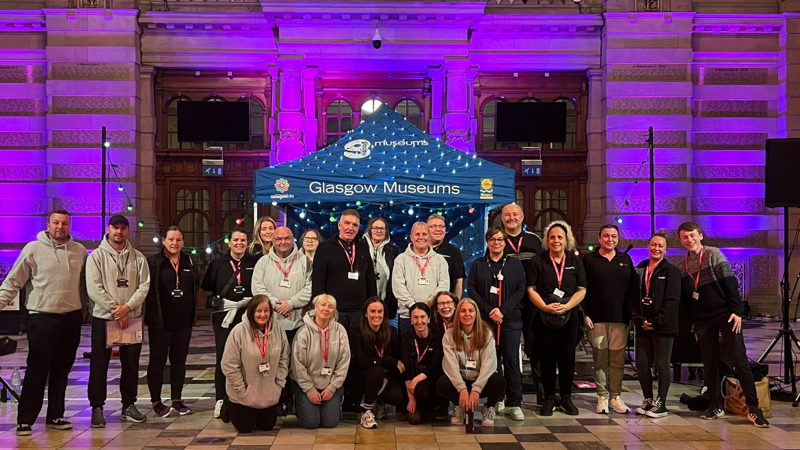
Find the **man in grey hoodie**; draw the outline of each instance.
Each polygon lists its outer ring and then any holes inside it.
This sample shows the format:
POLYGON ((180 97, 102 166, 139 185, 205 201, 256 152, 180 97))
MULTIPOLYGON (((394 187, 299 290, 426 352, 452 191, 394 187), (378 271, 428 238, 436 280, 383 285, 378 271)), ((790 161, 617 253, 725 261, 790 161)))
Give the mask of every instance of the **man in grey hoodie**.
MULTIPOLYGON (((117 321, 122 329, 127 328, 130 320, 141 316, 142 306, 150 287, 150 274, 145 256, 128 242, 129 228, 128 219, 121 215, 113 215, 109 221, 106 236, 95 251, 89 256, 86 268, 87 288, 90 300, 90 312, 93 317, 92 326, 90 373, 88 385, 88 397, 92 408, 91 427, 105 427, 106 423, 103 413, 103 406, 106 399, 107 373, 112 350, 106 347, 108 322, 117 321)), ((138 411, 135 405, 138 388, 139 359, 142 347, 141 343, 120 346, 121 369, 120 388, 123 410, 120 418, 137 423, 146 422, 146 417, 138 411)))
POLYGON ((24 380, 17 417, 17 436, 32 435, 32 426, 43 405, 45 385, 48 385, 48 403, 46 427, 61 430, 72 429, 72 424, 63 418, 65 407, 65 395, 68 379, 80 340, 82 299, 85 295, 84 268, 87 254, 84 246, 72 240, 70 233, 71 218, 66 210, 57 210, 49 213, 46 231, 38 233, 36 241, 26 244, 0 288, 0 310, 12 303, 20 290, 25 289, 29 314, 27 325, 27 335, 29 346, 26 375, 24 380))
POLYGON ((409 315, 409 310, 414 303, 426 302, 430 305, 434 295, 441 291, 449 291, 450 287, 449 271, 447 261, 430 247, 429 240, 429 228, 425 222, 416 222, 411 229, 411 243, 405 251, 396 258, 392 275, 392 288, 398 304, 398 330, 401 335, 412 328, 409 315))

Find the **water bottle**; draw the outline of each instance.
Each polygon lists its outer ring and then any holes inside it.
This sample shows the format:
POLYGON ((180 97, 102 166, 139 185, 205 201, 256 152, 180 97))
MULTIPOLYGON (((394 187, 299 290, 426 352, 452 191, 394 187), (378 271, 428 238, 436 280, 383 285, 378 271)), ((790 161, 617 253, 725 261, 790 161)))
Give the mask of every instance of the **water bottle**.
MULTIPOLYGON (((11 378, 11 386, 15 393, 20 394, 22 382, 20 372, 18 367, 15 367, 11 378)), ((15 402, 18 400, 12 395, 12 401, 15 402)))
POLYGON ((466 435, 470 435, 474 434, 474 428, 475 412, 472 410, 466 410, 465 414, 466 418, 466 435))

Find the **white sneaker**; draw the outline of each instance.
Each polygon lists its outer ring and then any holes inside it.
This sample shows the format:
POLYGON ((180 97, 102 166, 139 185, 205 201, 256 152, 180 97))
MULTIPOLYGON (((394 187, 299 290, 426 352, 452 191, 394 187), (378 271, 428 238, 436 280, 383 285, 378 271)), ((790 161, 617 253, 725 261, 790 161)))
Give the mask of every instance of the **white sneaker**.
POLYGON ((505 409, 505 405, 503 400, 502 400, 500 401, 499 401, 495 404, 495 408, 496 414, 502 414, 505 409))
POLYGON ((482 426, 487 427, 494 427, 495 407, 487 407, 485 404, 482 408, 482 426))
POLYGON ((453 415, 451 418, 451 425, 461 425, 464 423, 465 415, 466 414, 464 408, 458 406, 454 406, 453 411, 453 415))
POLYGON ((510 414, 512 420, 517 421, 522 421, 526 418, 525 417, 522 411, 521 407, 510 407, 509 409, 509 413, 507 414, 510 414))
POLYGON ((629 408, 620 397, 616 397, 611 400, 611 406, 617 413, 622 414, 626 414, 630 412, 629 408))
POLYGON ((214 411, 213 418, 220 418, 221 412, 222 407, 224 403, 224 400, 218 400, 215 405, 214 411))
POLYGON ((602 396, 598 396, 597 400, 597 404, 596 411, 599 414, 608 414, 609 412, 609 401, 608 397, 602 396))
POLYGON ((378 428, 378 426, 374 416, 371 410, 367 410, 362 414, 361 419, 361 426, 368 429, 374 429, 378 428))

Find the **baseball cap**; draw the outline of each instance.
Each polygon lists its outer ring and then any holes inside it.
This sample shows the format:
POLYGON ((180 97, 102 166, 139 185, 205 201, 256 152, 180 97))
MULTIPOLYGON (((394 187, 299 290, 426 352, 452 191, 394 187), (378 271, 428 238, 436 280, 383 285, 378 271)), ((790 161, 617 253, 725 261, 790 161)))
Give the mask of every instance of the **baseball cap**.
POLYGON ((109 220, 108 225, 111 225, 122 222, 123 223, 127 226, 129 226, 129 222, 127 218, 122 215, 113 215, 109 220))

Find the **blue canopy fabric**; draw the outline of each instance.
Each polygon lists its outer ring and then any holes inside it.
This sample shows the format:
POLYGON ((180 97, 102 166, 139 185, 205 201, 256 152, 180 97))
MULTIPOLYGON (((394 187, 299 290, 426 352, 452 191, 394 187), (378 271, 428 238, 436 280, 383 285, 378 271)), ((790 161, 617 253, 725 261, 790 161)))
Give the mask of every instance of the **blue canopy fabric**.
POLYGON ((257 203, 348 202, 393 202, 478 204, 497 205, 515 202, 515 174, 514 170, 469 155, 434 138, 420 130, 384 103, 357 127, 337 142, 314 153, 286 163, 254 171, 254 196, 257 203))

